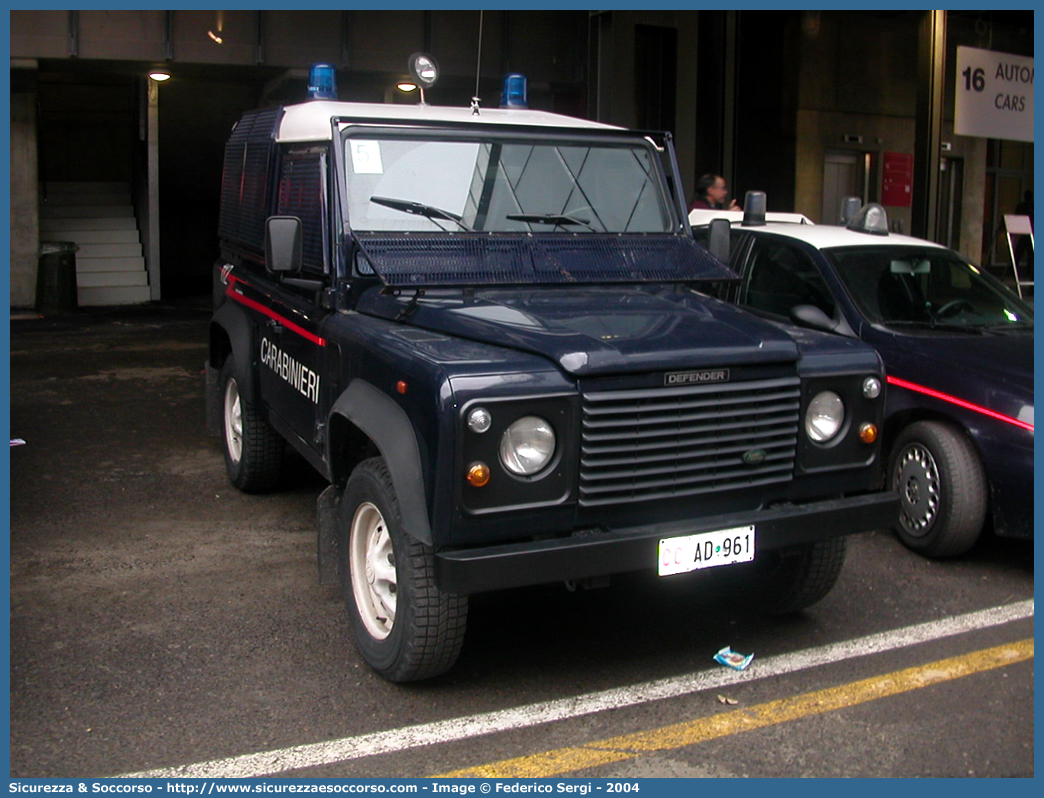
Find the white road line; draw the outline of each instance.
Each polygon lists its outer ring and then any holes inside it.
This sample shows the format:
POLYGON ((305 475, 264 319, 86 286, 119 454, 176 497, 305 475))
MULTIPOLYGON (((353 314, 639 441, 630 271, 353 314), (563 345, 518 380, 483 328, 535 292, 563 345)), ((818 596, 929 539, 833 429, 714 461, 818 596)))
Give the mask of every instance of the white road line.
POLYGON ((892 650, 1033 617, 1034 601, 1025 601, 788 654, 756 660, 743 672, 722 669, 707 671, 514 708, 317 743, 168 768, 121 774, 126 778, 252 778, 431 745, 447 743, 498 732, 519 729, 732 685, 740 681, 751 681, 892 650))

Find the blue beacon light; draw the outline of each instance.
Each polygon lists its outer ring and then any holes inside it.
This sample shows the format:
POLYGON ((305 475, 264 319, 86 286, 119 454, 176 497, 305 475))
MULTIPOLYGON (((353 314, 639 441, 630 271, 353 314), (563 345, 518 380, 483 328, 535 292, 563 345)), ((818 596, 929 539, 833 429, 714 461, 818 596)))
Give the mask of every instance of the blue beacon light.
POLYGON ((336 71, 333 65, 326 63, 319 63, 311 65, 309 73, 308 99, 321 100, 337 100, 336 77, 336 71))
POLYGON ((527 87, 525 75, 518 73, 509 73, 504 76, 500 106, 502 108, 528 108, 527 99, 527 87))

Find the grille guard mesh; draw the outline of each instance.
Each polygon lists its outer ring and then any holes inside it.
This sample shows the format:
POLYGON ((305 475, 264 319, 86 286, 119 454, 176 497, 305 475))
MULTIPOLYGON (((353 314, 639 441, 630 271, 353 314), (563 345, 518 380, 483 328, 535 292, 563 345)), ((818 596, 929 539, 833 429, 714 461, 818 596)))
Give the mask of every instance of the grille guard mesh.
POLYGON ((447 234, 356 235, 356 240, 363 254, 386 285, 396 287, 563 284, 646 283, 680 282, 739 279, 736 274, 692 239, 679 235, 505 235, 447 234))

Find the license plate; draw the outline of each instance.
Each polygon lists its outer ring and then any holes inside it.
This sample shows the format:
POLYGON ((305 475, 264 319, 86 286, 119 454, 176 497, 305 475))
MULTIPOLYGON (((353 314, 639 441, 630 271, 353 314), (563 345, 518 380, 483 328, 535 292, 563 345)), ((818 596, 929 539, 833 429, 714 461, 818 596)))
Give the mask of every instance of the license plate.
POLYGON ((658 576, 667 576, 699 569, 752 561, 755 553, 755 526, 746 526, 685 536, 661 539, 659 545, 658 576))

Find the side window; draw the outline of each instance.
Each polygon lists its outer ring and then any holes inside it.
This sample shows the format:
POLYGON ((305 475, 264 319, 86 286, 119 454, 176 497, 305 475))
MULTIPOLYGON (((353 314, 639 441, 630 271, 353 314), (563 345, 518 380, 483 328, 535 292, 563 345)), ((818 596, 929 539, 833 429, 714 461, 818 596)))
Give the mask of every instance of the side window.
POLYGON ((283 155, 278 190, 276 214, 280 215, 295 216, 301 219, 303 236, 303 269, 308 272, 323 274, 329 271, 325 248, 326 209, 327 205, 324 176, 326 160, 322 152, 306 152, 308 153, 283 155))
POLYGON ((806 253, 789 244, 755 237, 749 256, 740 291, 739 304, 787 318, 795 305, 805 304, 817 306, 830 317, 834 316, 835 306, 829 291, 820 273, 806 253))

